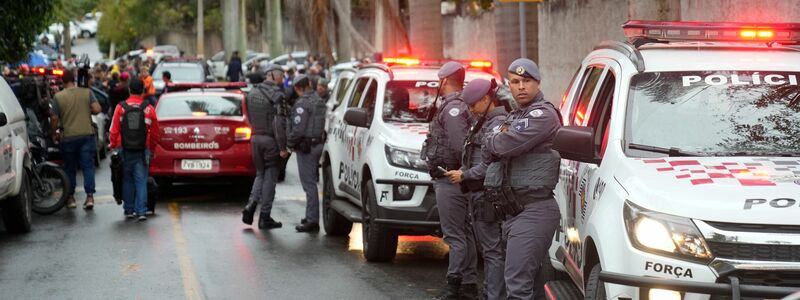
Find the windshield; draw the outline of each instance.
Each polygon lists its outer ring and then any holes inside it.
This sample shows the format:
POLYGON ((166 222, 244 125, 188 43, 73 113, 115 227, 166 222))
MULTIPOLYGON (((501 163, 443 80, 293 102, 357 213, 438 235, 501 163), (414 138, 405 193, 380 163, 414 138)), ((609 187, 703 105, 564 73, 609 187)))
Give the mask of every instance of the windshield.
POLYGON ((663 72, 638 74, 632 78, 629 102, 627 134, 629 143, 666 148, 672 148, 711 156, 716 155, 726 156, 775 155, 800 151, 800 87, 798 83, 800 73, 764 71, 710 71, 706 72, 663 72))
POLYGON ((387 85, 384 97, 383 116, 383 120, 387 122, 402 122, 406 123, 413 122, 427 122, 428 109, 432 104, 436 96, 438 81, 391 81, 387 85))
POLYGON ((171 75, 171 81, 179 83, 200 83, 205 81, 203 68, 201 66, 192 64, 188 65, 162 65, 157 68, 152 75, 153 79, 157 81, 162 81, 162 73, 165 71, 169 71, 171 75))
POLYGON ((181 96, 164 97, 159 100, 156 113, 158 118, 173 117, 194 117, 217 116, 242 116, 242 101, 241 97, 233 96, 190 95, 189 95, 181 96))

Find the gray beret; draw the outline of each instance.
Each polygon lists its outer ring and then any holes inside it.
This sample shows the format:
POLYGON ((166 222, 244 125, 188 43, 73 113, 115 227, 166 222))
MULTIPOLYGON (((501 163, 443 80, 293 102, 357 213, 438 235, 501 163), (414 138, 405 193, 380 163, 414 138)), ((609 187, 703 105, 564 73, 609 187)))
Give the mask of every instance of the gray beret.
POLYGON ((268 73, 274 71, 284 71, 282 67, 280 65, 274 64, 268 64, 262 68, 262 70, 264 73, 268 73))
POLYGON ((537 81, 541 81, 541 75, 538 67, 536 63, 529 59, 525 58, 519 58, 511 63, 509 66, 508 71, 510 73, 516 74, 521 76, 531 78, 537 81))
POLYGON ((460 71, 464 72, 465 70, 463 65, 457 62, 456 62, 451 61, 446 63, 442 66, 438 72, 438 77, 440 80, 450 76, 454 74, 458 71, 460 70, 460 71))
POLYGON ((295 86, 302 81, 305 80, 307 81, 308 79, 309 78, 305 75, 303 74, 299 74, 295 76, 292 81, 292 85, 295 86))
POLYGON ((491 82, 485 79, 476 79, 469 82, 461 93, 463 100, 467 105, 471 105, 477 102, 481 99, 490 91, 491 87, 491 82))

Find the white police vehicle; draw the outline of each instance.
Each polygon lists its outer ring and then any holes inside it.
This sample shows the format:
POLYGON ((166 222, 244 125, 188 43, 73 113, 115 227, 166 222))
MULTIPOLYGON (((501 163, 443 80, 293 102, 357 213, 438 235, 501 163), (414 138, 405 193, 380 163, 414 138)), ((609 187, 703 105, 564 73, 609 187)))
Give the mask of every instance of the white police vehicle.
POLYGON ((31 167, 28 144, 29 143, 26 122, 26 116, 17 98, 6 81, 0 76, 0 148, 3 152, 0 156, 0 211, 6 230, 13 233, 25 233, 31 231, 31 204, 30 175, 27 169, 31 167))
MULTIPOLYGON (((427 171, 426 162, 420 159, 419 154, 428 130, 427 117, 438 90, 437 72, 441 62, 428 62, 410 58, 386 58, 383 64, 372 64, 360 68, 349 84, 342 101, 329 117, 328 135, 321 159, 323 174, 323 224, 328 235, 344 235, 349 233, 353 222, 362 222, 364 255, 368 261, 385 261, 393 259, 396 253, 398 235, 428 235, 439 231, 439 221, 431 179, 427 171)), ((464 62, 469 66, 480 67, 467 69, 466 81, 477 78, 499 78, 489 62, 464 62)))
POLYGON ((563 270, 588 299, 778 299, 800 288, 800 97, 800 24, 753 24, 628 21, 623 27, 629 42, 604 42, 584 59, 566 93, 560 109, 566 126, 560 130, 553 145, 562 155, 561 177, 555 193, 562 210, 562 225, 554 240, 550 255, 554 268, 563 270))

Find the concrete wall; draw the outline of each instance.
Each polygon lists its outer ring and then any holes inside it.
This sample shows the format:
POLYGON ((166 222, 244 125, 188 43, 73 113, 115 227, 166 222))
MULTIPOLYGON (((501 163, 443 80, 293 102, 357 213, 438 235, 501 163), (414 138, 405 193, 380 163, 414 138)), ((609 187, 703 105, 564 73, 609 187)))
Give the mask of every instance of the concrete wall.
POLYGON ((497 55, 497 50, 495 36, 495 22, 493 13, 484 13, 476 17, 467 17, 455 15, 448 15, 443 17, 443 31, 444 53, 444 58, 461 59, 481 59, 494 60, 497 55))
POLYGON ((548 0, 538 6, 539 46, 539 64, 543 79, 541 84, 541 88, 546 98, 554 103, 559 101, 567 86, 571 77, 577 69, 583 57, 591 51, 595 45, 604 40, 623 40, 623 34, 620 25, 628 19, 628 0, 548 0))
POLYGON ((443 54, 442 31, 441 0, 409 0, 408 5, 410 13, 410 19, 409 38, 412 49, 411 50, 414 56, 434 59, 435 58, 442 58, 443 54))
MULTIPOLYGON (((505 76, 508 65, 514 60, 521 56, 520 46, 519 3, 505 3, 495 2, 494 16, 495 24, 495 31, 494 35, 497 49, 497 55, 495 59, 496 70, 505 76)), ((527 53, 527 57, 537 62, 540 54, 539 47, 539 27, 537 5, 532 3, 527 3, 525 6, 526 24, 525 25, 527 41, 526 45, 527 53)))
POLYGON ((762 0, 758 1, 746 0, 681 0, 681 12, 682 20, 687 21, 718 21, 741 22, 800 22, 800 1, 794 0, 762 0))

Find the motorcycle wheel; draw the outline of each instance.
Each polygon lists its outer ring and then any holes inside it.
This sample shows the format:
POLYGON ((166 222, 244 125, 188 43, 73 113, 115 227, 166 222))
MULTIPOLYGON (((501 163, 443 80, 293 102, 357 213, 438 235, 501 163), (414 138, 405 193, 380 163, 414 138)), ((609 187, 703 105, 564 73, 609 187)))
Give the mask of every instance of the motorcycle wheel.
POLYGON ((49 165, 40 165, 35 167, 35 172, 39 173, 38 179, 34 176, 31 181, 32 185, 32 193, 33 197, 32 206, 32 210, 37 213, 43 215, 47 215, 55 213, 64 207, 69 196, 71 194, 69 180, 66 173, 60 168, 49 165))

